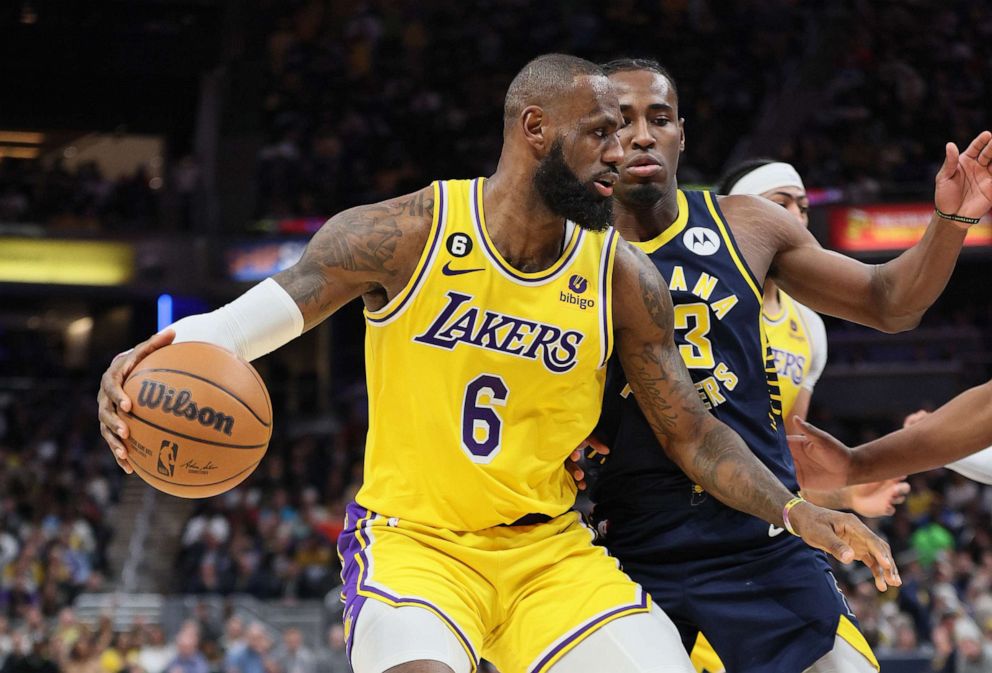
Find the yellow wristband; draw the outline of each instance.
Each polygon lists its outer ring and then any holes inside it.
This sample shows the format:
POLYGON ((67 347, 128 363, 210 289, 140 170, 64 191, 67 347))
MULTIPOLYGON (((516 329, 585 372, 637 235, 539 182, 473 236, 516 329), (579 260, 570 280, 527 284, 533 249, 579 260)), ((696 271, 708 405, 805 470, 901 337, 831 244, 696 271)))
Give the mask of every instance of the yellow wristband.
POLYGON ((785 504, 782 515, 784 526, 789 533, 793 535, 798 536, 790 523, 789 516, 790 511, 796 506, 801 503, 806 502, 802 496, 796 496, 785 504))

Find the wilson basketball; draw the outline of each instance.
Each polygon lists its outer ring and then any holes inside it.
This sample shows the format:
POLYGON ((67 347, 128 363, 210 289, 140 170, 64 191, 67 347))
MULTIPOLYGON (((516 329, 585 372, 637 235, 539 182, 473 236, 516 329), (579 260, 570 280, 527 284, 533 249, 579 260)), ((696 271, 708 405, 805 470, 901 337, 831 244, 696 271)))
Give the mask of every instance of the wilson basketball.
POLYGON ((136 473, 149 484, 166 493, 187 498, 209 497, 230 490, 250 475, 265 454, 272 433, 272 407, 266 387, 254 367, 227 350, 208 343, 184 342, 159 349, 140 361, 124 383, 124 390, 132 402, 131 412, 127 414, 129 459, 136 473))

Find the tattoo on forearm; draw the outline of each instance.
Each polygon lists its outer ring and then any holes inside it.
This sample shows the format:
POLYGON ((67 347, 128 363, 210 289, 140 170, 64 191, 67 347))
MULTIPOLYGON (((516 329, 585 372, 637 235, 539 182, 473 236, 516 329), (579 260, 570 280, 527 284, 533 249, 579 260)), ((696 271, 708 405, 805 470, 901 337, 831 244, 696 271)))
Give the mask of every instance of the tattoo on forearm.
POLYGON ((783 496, 784 487, 754 455, 734 431, 712 418, 704 406, 698 392, 672 339, 673 325, 673 306, 664 298, 668 291, 659 275, 651 268, 641 268, 639 275, 641 299, 659 335, 637 348, 625 349, 621 353, 625 373, 648 423, 665 449, 669 450, 673 444, 686 442, 695 445, 690 454, 671 455, 692 478, 721 501, 733 507, 771 521, 777 521, 777 496, 783 496))
POLYGON ((724 424, 715 424, 704 437, 693 457, 693 463, 699 483, 721 501, 741 510, 768 520, 777 521, 779 511, 775 495, 785 488, 764 465, 753 455, 737 434, 724 424))

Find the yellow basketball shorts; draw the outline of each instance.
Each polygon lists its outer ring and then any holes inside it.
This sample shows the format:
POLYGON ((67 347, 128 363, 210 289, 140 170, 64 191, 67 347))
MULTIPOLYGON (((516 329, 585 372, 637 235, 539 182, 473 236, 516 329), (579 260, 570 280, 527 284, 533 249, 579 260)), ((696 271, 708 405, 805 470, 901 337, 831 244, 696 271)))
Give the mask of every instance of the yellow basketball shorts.
POLYGON ((347 507, 345 526, 338 543, 343 569, 346 635, 350 652, 353 632, 361 620, 361 607, 368 598, 396 606, 418 606, 433 612, 452 630, 476 668, 481 656, 493 662, 502 673, 544 672, 597 628, 618 618, 650 610, 650 598, 602 548, 592 544, 593 532, 571 511, 544 523, 524 526, 499 526, 475 532, 452 532, 377 514, 353 503, 347 507))

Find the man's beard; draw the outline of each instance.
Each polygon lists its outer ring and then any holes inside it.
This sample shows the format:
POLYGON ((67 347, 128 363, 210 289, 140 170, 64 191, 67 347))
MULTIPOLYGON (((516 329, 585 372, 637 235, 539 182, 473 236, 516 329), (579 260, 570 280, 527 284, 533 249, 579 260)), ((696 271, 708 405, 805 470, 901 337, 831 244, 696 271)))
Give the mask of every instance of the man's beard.
POLYGON ((541 198, 552 212, 570 220, 585 229, 602 232, 612 224, 612 199, 597 196, 582 182, 567 165, 564 158, 561 138, 555 140, 548 155, 540 161, 533 179, 534 186, 541 198))

